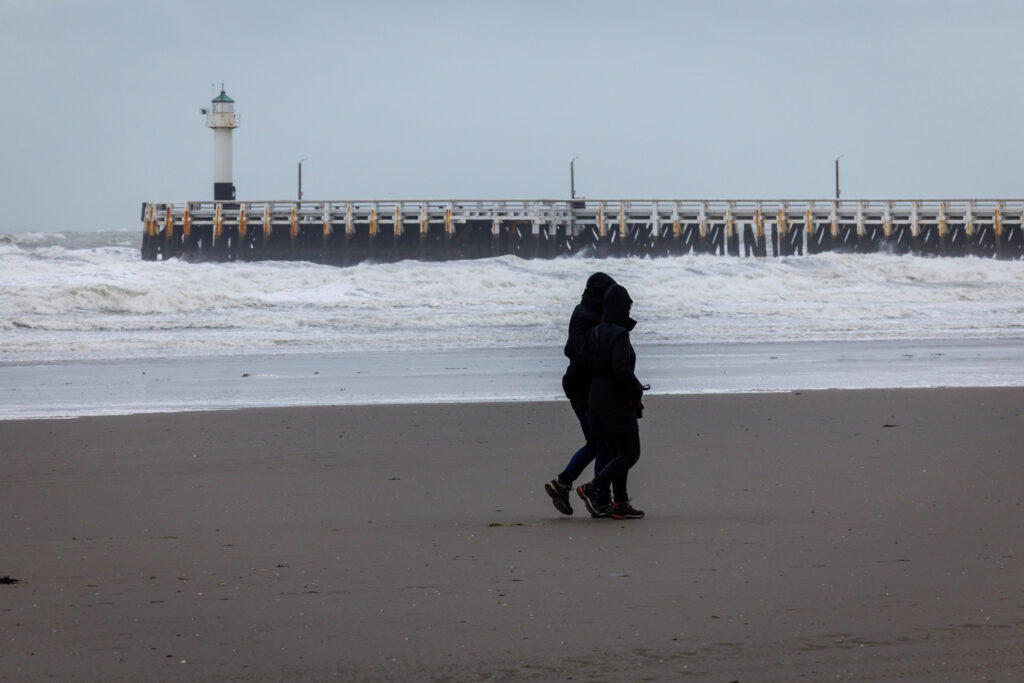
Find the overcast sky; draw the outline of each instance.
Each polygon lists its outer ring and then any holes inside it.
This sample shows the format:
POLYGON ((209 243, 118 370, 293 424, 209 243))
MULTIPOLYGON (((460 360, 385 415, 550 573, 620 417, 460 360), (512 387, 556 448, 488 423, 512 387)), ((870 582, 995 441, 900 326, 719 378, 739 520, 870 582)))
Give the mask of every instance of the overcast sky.
POLYGON ((1024 197, 1024 1, 747 2, 539 1, 310 2, 0 0, 0 232, 136 227, 143 200, 212 199, 213 137, 199 112, 224 85, 242 119, 234 135, 234 179, 240 199, 294 199, 297 163, 302 157, 305 199, 560 198, 569 195, 569 160, 576 156, 576 193, 592 198, 827 198, 834 194, 833 161, 839 154, 843 198, 1024 197))

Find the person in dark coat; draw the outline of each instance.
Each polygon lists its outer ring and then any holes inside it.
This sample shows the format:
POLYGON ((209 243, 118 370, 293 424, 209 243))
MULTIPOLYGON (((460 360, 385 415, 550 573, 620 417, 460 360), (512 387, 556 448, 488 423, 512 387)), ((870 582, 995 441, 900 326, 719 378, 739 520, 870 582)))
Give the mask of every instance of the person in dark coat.
POLYGON ((625 287, 615 284, 606 290, 602 321, 586 335, 587 351, 596 358, 588 396, 588 407, 593 426, 607 448, 609 460, 599 471, 593 481, 578 487, 577 492, 593 516, 610 516, 616 519, 630 519, 644 517, 643 511, 632 507, 628 496, 627 483, 629 469, 639 460, 640 450, 638 418, 642 416, 642 397, 647 385, 642 385, 635 375, 636 354, 630 342, 629 333, 637 323, 630 316, 632 301, 625 287))
POLYGON ((593 431, 588 408, 590 379, 595 370, 596 360, 586 349, 586 333, 601 321, 606 290, 616 282, 603 272, 595 272, 588 279, 580 302, 574 309, 570 319, 568 337, 563 351, 570 361, 562 381, 564 391, 578 420, 585 439, 585 444, 576 451, 563 471, 554 479, 545 484, 545 491, 549 494, 556 509, 566 515, 574 514, 569 497, 574 482, 591 462, 595 462, 595 471, 599 471, 605 465, 606 455, 602 442, 593 431))

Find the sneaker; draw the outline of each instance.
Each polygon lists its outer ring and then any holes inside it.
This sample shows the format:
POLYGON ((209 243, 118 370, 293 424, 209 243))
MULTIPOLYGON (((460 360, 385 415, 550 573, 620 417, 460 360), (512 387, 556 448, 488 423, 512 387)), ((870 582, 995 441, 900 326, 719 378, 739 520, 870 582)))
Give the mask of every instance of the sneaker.
POLYGON ((544 485, 545 490, 551 498, 554 506, 561 513, 567 515, 573 515, 573 509, 571 505, 569 495, 570 487, 564 484, 557 479, 554 479, 544 485))
POLYGON ((633 508, 629 501, 619 503, 615 503, 611 505, 609 510, 611 518, 618 519, 637 519, 645 517, 644 511, 633 508))
POLYGON ((603 505, 599 503, 597 489, 593 482, 589 482, 580 486, 576 489, 579 496, 582 500, 593 518, 609 517, 609 505, 603 505))

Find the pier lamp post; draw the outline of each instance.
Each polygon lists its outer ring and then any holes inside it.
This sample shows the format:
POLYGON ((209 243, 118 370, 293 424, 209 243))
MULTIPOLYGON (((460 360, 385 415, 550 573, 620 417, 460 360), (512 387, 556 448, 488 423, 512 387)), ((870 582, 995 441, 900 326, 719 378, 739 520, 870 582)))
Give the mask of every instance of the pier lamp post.
POLYGON ((574 173, 574 161, 580 157, 577 156, 570 160, 570 185, 571 199, 575 199, 574 173))
POLYGON ((301 201, 303 196, 302 189, 302 165, 304 161, 308 160, 308 158, 302 158, 298 163, 298 200, 301 201))
POLYGON ((839 170, 839 160, 845 155, 838 155, 835 160, 835 198, 838 200, 840 197, 839 170))

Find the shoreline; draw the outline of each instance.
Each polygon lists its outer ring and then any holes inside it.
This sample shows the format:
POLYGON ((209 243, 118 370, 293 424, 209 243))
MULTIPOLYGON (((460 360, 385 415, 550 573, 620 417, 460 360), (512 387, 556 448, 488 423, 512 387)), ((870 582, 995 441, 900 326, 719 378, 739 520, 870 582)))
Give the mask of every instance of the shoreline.
MULTIPOLYGON (((412 404, 441 402, 468 403, 510 400, 528 401, 560 399, 565 360, 556 347, 406 352, 309 353, 253 356, 202 357, 0 365, 0 420, 97 415, 117 415, 263 407, 412 404)), ((638 345, 638 376, 656 380, 652 395, 688 395, 854 389, 1024 386, 1024 339, 987 341, 824 342, 638 345)))
MULTIPOLYGON (((381 408, 415 408, 425 406, 448 406, 452 407, 476 405, 496 407, 506 405, 533 404, 568 405, 564 395, 544 397, 504 398, 497 397, 456 399, 450 398, 427 401, 415 399, 396 399, 362 403, 311 404, 301 403, 282 405, 242 405, 231 407, 187 408, 172 408, 142 411, 15 417, 0 417, 0 424, 7 422, 41 422, 97 419, 102 418, 128 418, 152 416, 179 416, 220 414, 230 416, 251 411, 265 411, 318 409, 381 408)), ((792 394, 796 395, 822 393, 899 392, 981 390, 1024 390, 1024 385, 1008 385, 893 386, 889 387, 836 387, 821 389, 754 389, 731 391, 700 391, 673 393, 644 392, 644 400, 714 397, 766 396, 792 394)))
POLYGON ((1024 388, 957 388, 651 396, 641 426, 643 454, 631 477, 631 495, 649 517, 634 521, 590 520, 576 500, 574 517, 558 516, 542 488, 580 444, 567 401, 279 408, 0 422, 0 513, 7 522, 0 540, 0 573, 19 582, 0 586, 6 675, 15 682, 55 677, 65 680, 476 680, 490 675, 509 680, 696 679, 778 681, 835 678, 931 681, 947 676, 1015 678, 1024 673, 1022 477, 1017 453, 1024 388))

